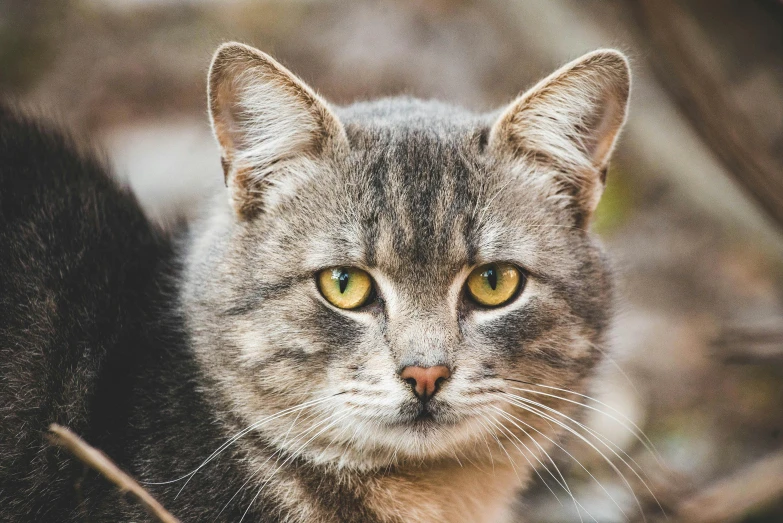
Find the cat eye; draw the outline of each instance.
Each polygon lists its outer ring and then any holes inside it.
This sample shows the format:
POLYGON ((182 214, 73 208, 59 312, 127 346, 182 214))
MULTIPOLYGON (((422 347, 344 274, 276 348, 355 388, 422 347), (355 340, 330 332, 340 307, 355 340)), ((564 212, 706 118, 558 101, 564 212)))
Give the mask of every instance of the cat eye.
POLYGON ((372 296, 373 286, 372 279, 368 273, 360 269, 348 267, 340 267, 322 270, 317 276, 318 287, 323 297, 333 305, 342 309, 355 309, 369 302, 372 296))
POLYGON ((467 279, 466 285, 469 296, 478 304, 487 307, 495 307, 505 304, 516 296, 525 283, 525 276, 520 269, 510 263, 493 263, 479 266, 471 272, 467 279))

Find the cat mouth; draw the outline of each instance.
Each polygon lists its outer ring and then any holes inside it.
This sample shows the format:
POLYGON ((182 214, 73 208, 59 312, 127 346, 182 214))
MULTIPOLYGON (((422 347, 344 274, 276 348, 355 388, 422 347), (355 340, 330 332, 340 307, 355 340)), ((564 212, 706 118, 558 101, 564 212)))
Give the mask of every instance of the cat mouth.
POLYGON ((419 411, 411 421, 414 424, 431 424, 436 422, 435 417, 433 413, 425 403, 419 410, 419 411))
POLYGON ((402 424, 410 427, 423 428, 448 425, 452 424, 448 418, 448 416, 444 417, 440 409, 433 406, 429 401, 425 403, 420 403, 415 410, 411 409, 407 414, 402 424))
POLYGON ((393 418, 387 418, 378 422, 392 430, 407 429, 429 429, 444 428, 458 424, 465 418, 456 413, 449 403, 437 398, 429 401, 413 400, 407 401, 400 405, 393 418))

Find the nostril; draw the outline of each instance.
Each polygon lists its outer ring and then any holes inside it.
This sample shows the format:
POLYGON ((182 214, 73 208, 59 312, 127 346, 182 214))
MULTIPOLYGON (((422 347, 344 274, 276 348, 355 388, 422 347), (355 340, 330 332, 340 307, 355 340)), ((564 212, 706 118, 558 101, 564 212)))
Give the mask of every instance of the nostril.
POLYGON ((437 392, 440 388, 442 384, 446 381, 446 378, 444 377, 440 377, 436 379, 434 386, 434 391, 437 392))
POLYGON ((434 395, 442 385, 451 375, 450 371, 447 366, 440 365, 429 367, 407 366, 401 371, 400 376, 411 388, 414 394, 421 400, 426 401, 434 395))

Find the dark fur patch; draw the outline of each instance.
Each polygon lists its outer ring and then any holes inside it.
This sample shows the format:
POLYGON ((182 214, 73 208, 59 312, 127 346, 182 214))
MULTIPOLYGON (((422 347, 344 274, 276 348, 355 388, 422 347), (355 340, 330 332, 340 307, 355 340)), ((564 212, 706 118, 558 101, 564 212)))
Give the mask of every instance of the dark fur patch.
MULTIPOLYGON (((593 352, 576 359, 561 345, 563 340, 584 337, 597 344, 608 322, 611 291, 607 264, 587 233, 560 226, 573 218, 571 211, 548 201, 548 188, 511 177, 508 167, 487 157, 487 119, 446 105, 404 99, 362 104, 342 110, 349 148, 270 208, 256 209, 258 220, 214 220, 224 230, 202 232, 214 241, 193 265, 178 266, 172 240, 150 225, 131 194, 119 186, 99 162, 76 153, 65 137, 4 112, 0 116, 0 369, 0 414, 0 502, 13 521, 34 515, 37 520, 77 521, 84 513, 105 520, 143 519, 140 508, 117 496, 104 481, 46 445, 41 435, 52 420, 70 426, 143 481, 161 482, 189 473, 233 434, 261 418, 261 413, 241 410, 256 398, 263 409, 286 405, 289 392, 312 398, 343 378, 379 388, 390 375, 393 386, 405 387, 396 374, 405 365, 446 362, 456 374, 465 368, 478 380, 493 377, 498 369, 533 369, 565 380, 588 375, 599 357, 593 352), (532 275, 547 294, 480 326, 466 306, 444 311, 455 278, 487 252, 533 238, 541 272, 532 275), (311 257, 326 267, 349 262, 382 274, 395 288, 366 309, 343 313, 328 306, 313 292, 311 257), (389 312, 393 292, 398 310, 389 312)), ((150 486, 151 492, 184 521, 212 520, 236 492, 220 517, 236 520, 248 509, 247 520, 272 522, 290 518, 293 509, 275 492, 276 479, 259 495, 248 458, 274 461, 279 456, 271 438, 254 433, 198 474, 178 498, 179 484, 150 486)), ((368 473, 340 473, 297 456, 281 472, 303 492, 302 500, 333 521, 375 521, 380 518, 366 506, 364 484, 396 472, 393 467, 368 473)), ((455 413, 444 400, 433 415, 455 413)), ((395 411, 409 414, 417 405, 402 403, 395 411)))
MULTIPOLYGON (((50 422, 64 424, 110 455, 125 470, 144 481, 166 481, 191 471, 225 440, 217 428, 217 413, 205 401, 198 387, 204 380, 189 351, 175 305, 177 280, 170 239, 151 226, 131 193, 117 183, 102 164, 90 156, 77 153, 69 138, 0 106, 0 419, 0 521, 83 521, 86 513, 92 521, 146 520, 147 514, 137 503, 122 496, 106 480, 75 462, 66 452, 51 447, 45 437, 50 422)), ((245 480, 234 469, 231 450, 224 460, 214 463, 175 499, 181 483, 147 487, 163 504, 184 521, 212 520, 245 480)), ((253 504, 253 521, 276 521, 281 512, 273 499, 259 499, 253 504)), ((245 489, 221 517, 238 520, 256 492, 245 489)))

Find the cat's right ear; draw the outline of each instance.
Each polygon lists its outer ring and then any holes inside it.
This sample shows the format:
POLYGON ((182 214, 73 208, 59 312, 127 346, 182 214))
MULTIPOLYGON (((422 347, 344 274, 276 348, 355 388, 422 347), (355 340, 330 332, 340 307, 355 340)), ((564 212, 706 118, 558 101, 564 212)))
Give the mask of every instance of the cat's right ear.
POLYGON ((491 128, 488 142, 495 153, 510 158, 514 161, 539 162, 546 167, 542 172, 551 173, 549 185, 571 201, 578 226, 585 225, 595 209, 604 188, 607 165, 626 117, 631 81, 629 65, 625 55, 615 50, 605 49, 592 52, 566 65, 539 83, 508 106, 491 128))
POLYGON ((313 171, 314 163, 328 155, 338 153, 348 145, 343 126, 324 100, 302 81, 268 55, 254 48, 238 43, 226 43, 216 51, 209 72, 208 98, 211 124, 221 150, 225 182, 231 193, 231 201, 238 215, 243 218, 251 218, 269 205, 280 192, 292 192, 306 174, 313 171))

